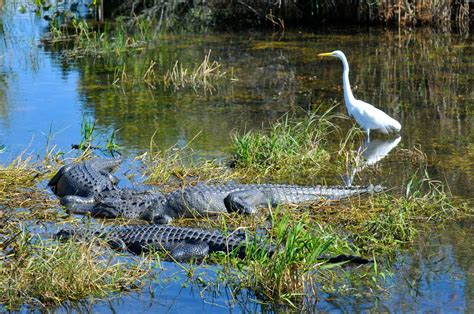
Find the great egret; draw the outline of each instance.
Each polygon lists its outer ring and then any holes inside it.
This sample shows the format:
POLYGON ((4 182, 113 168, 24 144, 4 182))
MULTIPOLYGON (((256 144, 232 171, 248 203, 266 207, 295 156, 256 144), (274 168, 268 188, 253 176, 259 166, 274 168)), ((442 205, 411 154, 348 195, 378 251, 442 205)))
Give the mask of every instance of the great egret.
POLYGON ((344 97, 346 106, 349 116, 353 116, 358 124, 367 132, 367 141, 370 142, 369 134, 371 129, 378 130, 386 134, 394 131, 399 132, 401 128, 401 124, 397 121, 379 109, 363 101, 355 99, 352 93, 349 81, 349 66, 345 54, 341 51, 337 50, 332 52, 317 54, 322 57, 326 56, 335 57, 341 60, 343 64, 343 81, 344 97))

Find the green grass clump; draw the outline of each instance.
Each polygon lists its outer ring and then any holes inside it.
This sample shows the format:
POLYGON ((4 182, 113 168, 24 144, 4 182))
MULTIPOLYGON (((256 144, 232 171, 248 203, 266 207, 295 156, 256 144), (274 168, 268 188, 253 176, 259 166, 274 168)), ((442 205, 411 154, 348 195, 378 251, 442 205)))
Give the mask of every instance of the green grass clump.
POLYGON ((422 178, 418 178, 415 174, 408 182, 404 190, 404 195, 398 195, 390 193, 380 193, 364 200, 354 200, 346 206, 328 207, 324 210, 314 210, 315 218, 324 226, 328 226, 349 232, 348 238, 360 251, 369 255, 376 254, 390 254, 402 248, 413 241, 418 233, 435 224, 442 224, 447 221, 462 219, 473 215, 474 213, 467 203, 455 200, 446 192, 443 183, 430 179, 425 172, 422 178))
POLYGON ((314 271, 325 262, 320 259, 321 255, 327 251, 331 244, 331 240, 323 240, 317 237, 308 230, 308 226, 302 221, 291 224, 291 220, 290 215, 285 215, 272 227, 276 228, 272 231, 276 243, 277 253, 273 255, 267 254, 261 250, 255 249, 259 246, 250 246, 247 250, 247 255, 246 259, 237 261, 236 266, 240 271, 237 276, 240 284, 250 288, 266 300, 271 300, 275 302, 280 302, 285 301, 291 303, 305 295, 313 282, 314 271))
POLYGON ((209 50, 202 63, 192 69, 183 68, 183 65, 176 61, 172 69, 166 72, 163 78, 163 83, 165 87, 173 86, 176 89, 178 89, 190 86, 194 88, 201 87, 208 91, 213 89, 213 84, 226 76, 226 72, 221 71, 221 65, 216 61, 210 61, 210 57, 211 51, 209 50))
POLYGON ((334 116, 330 114, 331 109, 321 113, 316 112, 308 112, 306 116, 301 119, 291 119, 287 114, 273 125, 268 132, 262 131, 250 131, 243 134, 234 134, 232 138, 232 146, 233 162, 237 171, 241 170, 254 178, 260 178, 271 177, 278 180, 288 180, 293 181, 298 178, 302 179, 315 178, 323 171, 327 172, 332 170, 329 166, 330 152, 328 146, 328 138, 337 128, 331 121, 334 116))
POLYGON ((88 56, 106 56, 115 57, 127 54, 133 51, 137 51, 145 48, 151 42, 155 39, 156 34, 151 21, 144 19, 138 19, 133 27, 129 28, 123 20, 117 19, 115 23, 106 24, 102 27, 94 27, 90 25, 84 20, 72 19, 70 23, 64 26, 55 20, 50 23, 50 37, 45 39, 49 43, 66 48, 62 53, 66 58, 74 58, 88 56))
MULTIPOLYGON (((295 214, 281 207, 277 207, 270 215, 270 223, 265 234, 246 238, 249 244, 246 248, 246 256, 242 260, 233 254, 228 255, 218 254, 211 255, 210 260, 225 265, 218 273, 218 280, 224 281, 236 290, 251 289, 261 301, 275 303, 285 303, 297 307, 309 294, 315 296, 317 289, 317 273, 325 268, 334 266, 327 263, 326 257, 334 257, 340 254, 354 254, 347 244, 343 247, 338 245, 336 237, 320 231, 319 227, 315 228, 308 213, 303 213, 295 220, 295 214), (261 247, 275 247, 275 253, 269 253, 261 247)), ((227 224, 220 229, 232 229, 227 224)), ((247 225, 241 228, 247 229, 247 225)))
POLYGON ((149 269, 143 261, 135 263, 124 263, 104 258, 104 251, 98 249, 96 241, 85 243, 78 243, 71 241, 59 244, 32 236, 20 226, 11 226, 10 234, 15 235, 1 243, 2 253, 0 257, 0 303, 6 305, 10 309, 14 309, 24 304, 33 304, 41 306, 58 305, 66 301, 76 301, 88 297, 104 297, 110 293, 124 291, 138 288, 141 284, 141 279, 148 273, 149 269))

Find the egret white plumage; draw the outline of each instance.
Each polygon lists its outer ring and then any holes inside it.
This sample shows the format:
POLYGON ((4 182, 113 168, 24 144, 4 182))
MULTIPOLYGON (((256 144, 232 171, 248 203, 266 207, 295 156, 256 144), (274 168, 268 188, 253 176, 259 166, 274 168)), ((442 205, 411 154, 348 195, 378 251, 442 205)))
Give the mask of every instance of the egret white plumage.
POLYGON ((355 117, 356 122, 367 132, 367 141, 371 141, 369 135, 371 129, 380 131, 386 134, 392 132, 392 131, 399 132, 401 128, 401 124, 381 110, 363 101, 356 99, 353 95, 349 81, 349 66, 345 54, 341 51, 337 50, 332 52, 318 54, 318 56, 326 56, 335 57, 341 60, 343 64, 343 86, 345 103, 349 116, 355 117))

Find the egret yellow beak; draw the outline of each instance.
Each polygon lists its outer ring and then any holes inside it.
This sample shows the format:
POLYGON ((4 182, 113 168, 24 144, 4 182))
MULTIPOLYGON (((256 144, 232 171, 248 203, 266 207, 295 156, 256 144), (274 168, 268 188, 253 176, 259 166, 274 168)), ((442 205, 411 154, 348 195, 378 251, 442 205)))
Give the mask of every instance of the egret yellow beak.
POLYGON ((318 56, 322 57, 327 56, 332 56, 332 52, 329 52, 325 53, 321 53, 316 56, 318 56))

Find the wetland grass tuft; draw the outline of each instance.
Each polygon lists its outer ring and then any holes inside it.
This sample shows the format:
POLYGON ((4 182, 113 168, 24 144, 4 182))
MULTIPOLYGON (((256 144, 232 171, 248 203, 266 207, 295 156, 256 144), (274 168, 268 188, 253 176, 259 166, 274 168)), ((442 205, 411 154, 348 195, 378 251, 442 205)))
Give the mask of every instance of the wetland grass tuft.
MULTIPOLYGON (((120 68, 116 68, 114 72, 112 85, 131 86, 141 86, 145 85, 151 89, 155 89, 161 85, 164 89, 171 88, 176 90, 190 87, 196 90, 199 88, 205 91, 214 91, 216 83, 227 77, 227 73, 222 70, 222 66, 216 61, 211 61, 210 58, 211 51, 209 51, 200 64, 194 67, 186 67, 182 62, 176 61, 172 67, 163 74, 158 71, 158 64, 152 59, 147 66, 137 65, 133 65, 133 72, 127 69, 126 65, 120 68)), ((232 81, 232 76, 229 76, 232 81)))
POLYGON ((159 185, 165 189, 172 190, 182 186, 193 185, 199 182, 225 182, 234 179, 235 175, 230 172, 225 166, 213 160, 193 160, 193 150, 185 148, 173 148, 162 151, 156 151, 153 149, 137 158, 145 164, 145 174, 147 177, 146 183, 150 184, 159 185))
POLYGON ((202 63, 195 68, 190 70, 183 68, 183 65, 176 61, 172 69, 165 74, 163 78, 163 82, 165 87, 173 86, 175 89, 179 89, 188 86, 195 88, 202 87, 208 90, 213 90, 213 84, 223 78, 227 74, 221 70, 221 65, 216 61, 210 61, 211 50, 209 50, 202 63))
POLYGON ((251 289, 266 300, 281 303, 282 301, 292 304, 306 295, 313 283, 314 273, 325 262, 319 257, 328 251, 333 241, 320 238, 314 235, 304 219, 295 222, 289 214, 279 215, 275 213, 270 232, 278 251, 274 255, 269 255, 259 249, 259 241, 255 240, 253 245, 247 249, 247 257, 243 260, 235 260, 236 273, 238 284, 251 289))
POLYGON ((57 21, 50 22, 50 28, 49 37, 43 40, 61 49, 66 48, 61 54, 66 58, 75 58, 87 56, 92 56, 115 57, 127 54, 134 51, 142 50, 154 39, 156 35, 153 31, 152 22, 145 19, 138 19, 133 28, 128 29, 127 25, 123 20, 119 19, 111 25, 106 23, 103 27, 92 27, 85 20, 73 19, 67 26, 59 25, 57 21))
POLYGON ((302 119, 293 119, 286 115, 272 125, 268 131, 249 131, 243 134, 233 134, 232 139, 233 162, 236 171, 242 170, 242 172, 248 173, 250 177, 263 178, 270 177, 280 181, 314 181, 322 171, 326 173, 336 171, 329 161, 331 157, 327 138, 337 131, 337 126, 331 122, 335 116, 330 109, 320 112, 316 111, 307 113, 302 119))
POLYGON ((45 178, 47 171, 41 164, 32 162, 30 157, 23 159, 21 155, 6 166, 0 165, 0 217, 7 217, 13 210, 18 215, 23 215, 30 219, 35 218, 46 219, 56 217, 59 213, 56 208, 60 204, 57 200, 50 197, 47 192, 36 187, 39 181, 45 178))
POLYGON ((16 236, 6 245, 2 242, 2 253, 0 257, 0 303, 4 304, 9 309, 15 309, 24 304, 31 304, 41 307, 61 304, 66 301, 76 301, 88 297, 94 297, 101 298, 113 292, 120 292, 139 288, 143 279, 150 269, 145 260, 124 263, 113 259, 104 258, 104 251, 98 249, 96 241, 79 243, 72 241, 57 244, 50 240, 43 240, 36 236, 32 236, 21 226, 16 225, 10 232, 16 236))

